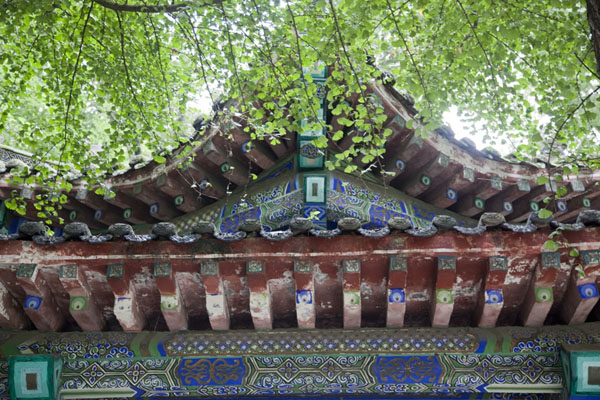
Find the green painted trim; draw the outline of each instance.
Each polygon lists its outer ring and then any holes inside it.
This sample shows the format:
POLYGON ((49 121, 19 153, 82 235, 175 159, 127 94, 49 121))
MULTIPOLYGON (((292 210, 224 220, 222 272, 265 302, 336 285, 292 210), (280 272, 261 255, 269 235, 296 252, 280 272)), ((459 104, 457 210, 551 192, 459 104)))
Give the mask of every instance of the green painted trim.
MULTIPOLYGON (((160 357, 162 358, 158 351, 158 343, 164 339, 164 338, 170 334, 170 332, 159 332, 161 333, 156 333, 152 338, 148 344, 149 351, 151 356, 156 357, 160 357)), ((168 357, 171 358, 173 357, 168 357)))
POLYGON ((483 335, 486 341, 486 345, 483 351, 483 353, 491 353, 493 352, 497 342, 497 337, 491 330, 488 330, 484 331, 483 335))
POLYGON ((141 344, 147 342, 143 339, 147 338, 148 332, 144 331, 136 335, 135 336, 131 342, 130 347, 135 356, 142 356, 141 345, 141 344))
POLYGON ((19 355, 23 354, 16 349, 18 345, 34 343, 38 340, 39 332, 33 330, 31 331, 21 331, 16 335, 12 336, 1 345, 0 350, 2 351, 2 355, 4 359, 8 359, 9 355, 19 355))

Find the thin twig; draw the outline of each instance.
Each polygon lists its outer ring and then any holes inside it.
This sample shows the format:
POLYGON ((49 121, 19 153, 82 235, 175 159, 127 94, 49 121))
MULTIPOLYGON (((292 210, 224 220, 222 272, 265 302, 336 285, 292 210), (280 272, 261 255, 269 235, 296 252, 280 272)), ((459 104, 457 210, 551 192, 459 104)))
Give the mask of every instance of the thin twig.
MULTIPOLYGON (((131 5, 114 3, 104 0, 91 0, 101 6, 112 10, 118 12, 152 13, 167 13, 179 11, 190 7, 191 3, 184 3, 165 5, 131 5)), ((216 0, 208 3, 198 4, 193 4, 197 7, 209 6, 224 1, 222 0, 216 0)))
POLYGON ((124 31, 120 14, 120 12, 116 12, 120 31, 120 35, 121 57, 126 77, 128 87, 145 124, 147 129, 151 132, 157 144, 161 143, 160 142, 146 117, 140 102, 136 95, 130 75, 125 55, 124 38, 124 31))
POLYGON ((389 0, 385 0, 387 1, 388 8, 391 14, 393 22, 400 37, 404 45, 408 55, 415 70, 418 76, 419 80, 424 92, 424 96, 427 102, 428 106, 431 115, 432 117, 432 109, 431 102, 428 95, 427 91, 427 87, 424 80, 420 70, 417 65, 415 60, 406 40, 399 27, 389 0))
POLYGON ((244 101, 243 92, 237 66, 237 63, 233 49, 233 46, 230 32, 231 28, 230 27, 230 23, 222 3, 223 2, 219 3, 222 14, 225 21, 226 28, 226 32, 228 44, 231 61, 233 63, 233 67, 238 87, 240 98, 243 104, 244 101))
POLYGON ((600 79, 600 75, 587 66, 583 60, 579 57, 577 53, 574 53, 575 56, 582 66, 584 66, 586 70, 587 70, 594 76, 598 79, 600 79))
POLYGON ((80 44, 77 56, 76 61, 71 78, 69 94, 65 114, 63 130, 64 130, 63 145, 60 154, 57 167, 57 172, 55 182, 57 182, 59 175, 58 171, 59 171, 67 144, 69 115, 72 102, 74 85, 81 58, 85 37, 86 30, 89 22, 94 4, 92 1, 82 30, 80 44))
POLYGON ((321 126, 321 127, 326 128, 325 126, 318 116, 315 109, 314 109, 312 100, 308 92, 308 88, 306 82, 302 65, 303 65, 300 45, 299 40, 299 34, 295 20, 295 17, 292 10, 288 0, 286 0, 286 5, 292 21, 293 33, 295 38, 296 50, 298 58, 298 65, 299 71, 301 75, 302 86, 310 109, 315 119, 321 126))
POLYGON ((581 101, 574 109, 570 111, 555 132, 548 151, 547 165, 550 165, 550 160, 552 155, 552 151, 556 141, 561 131, 567 123, 574 115, 584 104, 588 99, 600 90, 600 86, 598 86, 585 97, 581 101))
MULTIPOLYGON (((186 12, 185 12, 188 22, 191 28, 192 34, 192 41, 196 48, 197 53, 199 58, 202 75, 207 91, 211 100, 211 104, 214 108, 215 100, 211 91, 207 77, 204 62, 204 55, 201 49, 199 41, 190 15, 186 12)), ((184 27, 181 24, 177 18, 176 21, 185 37, 189 39, 184 27)), ((217 75, 212 71, 215 76, 217 75)))

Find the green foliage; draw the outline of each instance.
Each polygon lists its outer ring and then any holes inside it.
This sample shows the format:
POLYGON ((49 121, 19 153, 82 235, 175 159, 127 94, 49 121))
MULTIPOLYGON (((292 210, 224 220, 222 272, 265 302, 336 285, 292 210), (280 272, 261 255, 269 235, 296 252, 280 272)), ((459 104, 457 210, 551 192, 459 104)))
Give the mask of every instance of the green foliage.
MULTIPOLYGON (((576 174, 582 166, 597 167, 600 89, 584 2, 568 0, 495 1, 437 0, 424 1, 374 0, 301 0, 276 3, 264 0, 173 3, 156 0, 165 7, 147 8, 144 0, 131 2, 42 0, 6 2, 0 9, 0 128, 4 140, 34 153, 36 168, 15 174, 13 183, 43 186, 51 192, 68 192, 73 171, 81 173, 90 186, 101 184, 106 175, 128 166, 129 158, 141 149, 160 164, 175 156, 189 157, 196 144, 190 143, 190 102, 202 94, 209 97, 223 124, 246 120, 244 129, 253 139, 277 143, 289 131, 303 132, 298 121, 309 120, 306 130, 317 125, 317 84, 301 70, 320 61, 328 66, 327 104, 340 127, 328 130, 328 140, 337 141, 352 133, 352 144, 344 153, 327 161, 327 168, 357 169, 354 160, 373 166, 380 164, 386 139, 392 132, 383 126, 386 119, 379 99, 368 92, 367 83, 388 79, 381 75, 386 68, 395 76, 395 88, 413 97, 418 114, 405 125, 422 133, 442 123, 442 115, 453 104, 491 144, 512 143, 520 159, 550 161, 561 166, 551 178, 558 182, 563 174, 576 174), (184 142, 187 150, 172 154, 184 142), (222 92, 231 100, 223 106, 222 92), (381 68, 373 67, 373 57, 381 68)), ((548 183, 551 177, 540 177, 537 183, 548 183)), ((17 200, 9 205, 20 212, 17 200)))

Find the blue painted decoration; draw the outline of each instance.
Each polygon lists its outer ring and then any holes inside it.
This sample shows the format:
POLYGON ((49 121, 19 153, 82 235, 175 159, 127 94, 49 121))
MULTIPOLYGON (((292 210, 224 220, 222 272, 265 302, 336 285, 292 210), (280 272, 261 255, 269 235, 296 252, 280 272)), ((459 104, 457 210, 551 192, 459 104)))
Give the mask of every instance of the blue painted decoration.
POLYGON ((488 304, 499 304, 503 302, 503 297, 502 292, 501 290, 493 289, 485 290, 485 291, 485 303, 488 304))
POLYGON ((39 310, 38 309, 41 305, 43 299, 40 297, 29 295, 27 295, 24 303, 24 307, 27 309, 39 310))
POLYGON ((393 288, 389 290, 389 302, 392 303, 404 303, 405 301, 405 292, 403 288, 393 288))
POLYGON ((446 197, 451 200, 456 200, 458 196, 456 190, 449 188, 446 193, 446 197))
POLYGON ((312 304, 313 302, 312 291, 310 290, 296 290, 296 303, 299 304, 312 304))
POLYGON ((579 285, 577 287, 579 291, 580 295, 582 299, 587 299, 592 298, 600 296, 599 295, 598 289, 595 283, 589 283, 585 284, 579 285))

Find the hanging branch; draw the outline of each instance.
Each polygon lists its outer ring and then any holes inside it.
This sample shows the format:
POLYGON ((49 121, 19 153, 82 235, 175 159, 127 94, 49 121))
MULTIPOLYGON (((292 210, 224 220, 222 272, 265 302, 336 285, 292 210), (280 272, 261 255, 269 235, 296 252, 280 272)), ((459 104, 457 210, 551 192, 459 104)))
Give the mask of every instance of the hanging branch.
POLYGON ((591 69, 578 55, 577 53, 574 53, 574 55, 583 67, 595 77, 598 79, 600 79, 600 75, 596 72, 591 69))
POLYGON ((298 62, 298 66, 301 77, 302 85, 304 92, 306 96, 307 102, 315 120, 318 121, 322 128, 326 128, 325 126, 318 116, 315 109, 314 109, 312 100, 308 92, 308 88, 306 82, 302 65, 303 65, 300 45, 299 40, 299 34, 293 13, 288 0, 286 0, 287 9, 291 17, 292 25, 294 31, 295 42, 297 50, 298 62))
MULTIPOLYGON (((497 78, 489 56, 479 37, 474 25, 472 24, 466 11, 462 4, 461 0, 456 0, 476 40, 484 55, 489 69, 493 79, 494 84, 497 90, 499 87, 497 78)), ((492 91, 494 99, 498 108, 500 120, 505 129, 508 129, 506 121, 504 115, 500 106, 500 102, 496 91, 492 91)), ((508 140, 515 149, 516 147, 509 134, 507 137, 508 140)), ((482 78, 482 81, 487 90, 489 90, 486 80, 482 78)))
MULTIPOLYGON (((360 93, 362 98, 366 100, 365 94, 362 88, 360 80, 352 62, 347 51, 341 32, 338 21, 337 16, 334 5, 332 0, 329 0, 329 4, 331 9, 334 20, 334 24, 344 55, 359 88, 360 93)), ((373 119, 370 110, 368 102, 366 106, 368 120, 372 123, 373 119)), ((368 155, 368 153, 366 154, 357 150, 353 143, 349 149, 353 149, 356 154, 355 157, 357 157, 361 154, 368 155)), ((376 156, 377 163, 381 170, 385 170, 381 162, 381 156, 376 156)), ((372 149, 373 144, 372 140, 368 146, 363 146, 362 149, 372 149)), ((374 131, 371 131, 369 135, 373 135, 374 131)), ((360 178, 362 182, 362 173, 360 178)))
MULTIPOLYGON (((264 28, 261 24, 261 30, 264 42, 267 48, 267 52, 263 55, 268 61, 275 78, 277 82, 281 92, 286 102, 289 102, 287 95, 283 88, 283 86, 280 81, 278 73, 276 71, 276 67, 273 61, 272 56, 272 49, 273 49, 272 45, 268 39, 264 28)), ((257 13, 257 17, 260 18, 260 12, 257 4, 255 0, 251 0, 257 13)), ((257 45, 257 49, 263 53, 262 48, 261 50, 257 45)), ((252 18, 252 13, 250 13, 250 17, 252 18)), ((285 73, 281 75, 285 77, 285 73)))
MULTIPOLYGON (((203 79, 208 93, 211 100, 211 105, 214 106, 215 104, 215 100, 211 91, 207 77, 204 62, 204 55, 201 49, 199 41, 190 15, 185 10, 184 13, 186 16, 192 32, 192 36, 191 38, 177 18, 176 22, 180 28, 187 40, 193 43, 196 49, 200 63, 201 70, 203 79)), ((211 72, 216 76, 216 74, 211 68, 211 72)), ((210 64, 208 66, 210 69, 210 64)))
MULTIPOLYGON (((159 68, 162 78, 164 87, 164 91, 166 96, 167 101, 167 105, 170 115, 171 111, 171 95, 168 89, 168 84, 165 72, 162 64, 161 49, 160 42, 158 38, 158 32, 151 15, 147 15, 147 19, 148 19, 153 30, 156 49, 156 56, 158 63, 159 68)), ((150 48, 151 47, 150 42, 150 38, 146 37, 149 43, 150 48)))
POLYGON ((120 12, 117 12, 117 16, 120 32, 119 31, 120 37, 121 57, 126 77, 127 85, 130 92, 146 126, 153 136, 157 144, 160 142, 157 137, 154 131, 148 121, 146 117, 140 102, 136 95, 130 75, 125 55, 124 38, 124 32, 121 19, 120 12))
POLYGON ((222 3, 219 3, 222 14, 225 21, 227 39, 228 43, 229 51, 234 70, 234 74, 236 78, 238 88, 242 102, 244 101, 243 92, 237 66, 235 55, 233 51, 233 48, 230 31, 230 23, 222 3))
POLYGON ((366 100, 361 84, 360 79, 359 79, 352 62, 347 52, 346 48, 339 26, 335 9, 332 0, 329 0, 329 4, 332 11, 333 18, 334 20, 334 24, 343 52, 348 63, 352 73, 355 79, 362 97, 366 100))
POLYGON ((549 165, 553 148, 557 139, 558 139, 559 134, 567 123, 574 115, 585 103, 586 101, 600 90, 600 85, 592 91, 584 98, 580 102, 575 108, 570 111, 554 133, 553 138, 550 144, 549 151, 548 149, 547 165, 549 165))
POLYGON ((399 27, 389 0, 386 0, 393 21, 398 34, 403 42, 407 53, 416 72, 424 92, 424 96, 427 102, 429 110, 431 115, 433 115, 431 103, 427 90, 427 88, 420 70, 418 67, 413 55, 407 42, 399 27))
POLYGON ((95 3, 91 2, 85 22, 82 30, 80 44, 77 56, 76 61, 71 78, 69 94, 65 114, 63 130, 64 131, 63 144, 61 149, 59 158, 58 163, 58 169, 55 182, 56 183, 58 179, 63 156, 68 142, 68 127, 69 115, 72 103, 74 85, 75 81, 81 58, 85 37, 86 31, 91 15, 94 4, 95 3))
MULTIPOLYGON (((165 13, 174 12, 189 8, 191 4, 189 3, 184 3, 165 5, 131 5, 114 3, 104 0, 91 0, 101 6, 112 10, 118 12, 152 13, 165 13)), ((197 7, 209 6, 224 1, 222 0, 215 0, 211 2, 200 4, 193 4, 197 7)))

